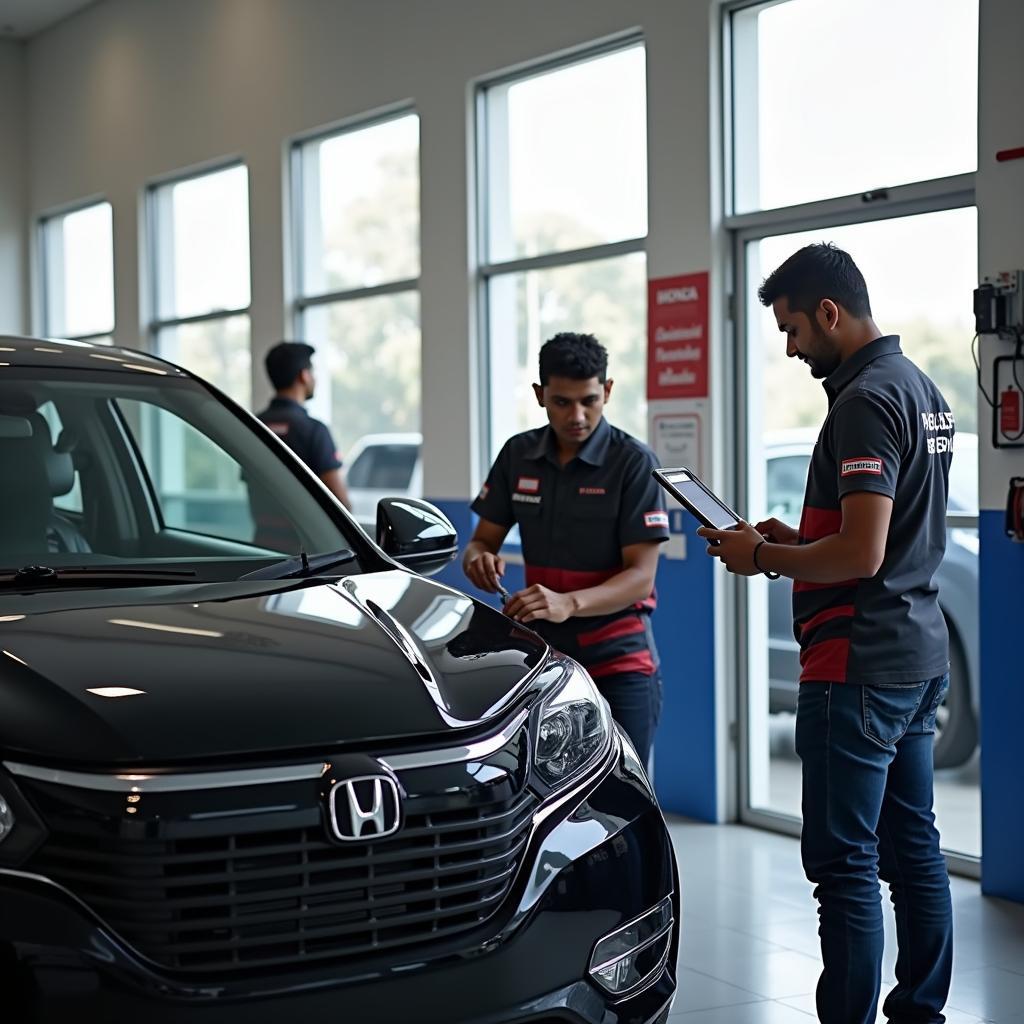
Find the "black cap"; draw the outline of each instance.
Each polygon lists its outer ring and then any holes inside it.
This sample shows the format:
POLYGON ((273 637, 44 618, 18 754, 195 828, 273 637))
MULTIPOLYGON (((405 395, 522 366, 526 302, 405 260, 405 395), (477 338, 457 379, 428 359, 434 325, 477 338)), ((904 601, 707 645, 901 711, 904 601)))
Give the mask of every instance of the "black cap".
POLYGON ((265 365, 268 375, 275 390, 280 390, 290 387, 296 380, 301 372, 311 366, 311 358, 315 351, 314 347, 305 343, 282 341, 276 345, 266 354, 265 365))

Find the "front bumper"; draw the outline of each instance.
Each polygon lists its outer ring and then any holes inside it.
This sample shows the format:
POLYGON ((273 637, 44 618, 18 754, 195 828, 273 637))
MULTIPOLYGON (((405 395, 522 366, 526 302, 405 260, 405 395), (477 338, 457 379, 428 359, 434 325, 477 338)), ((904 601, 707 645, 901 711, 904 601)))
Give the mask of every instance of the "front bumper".
POLYGON ((150 1024, 175 1021, 269 1023, 293 1016, 311 1024, 321 1021, 376 1024, 526 1024, 614 1024, 659 1022, 666 1019, 674 992, 679 923, 679 885, 671 843, 661 815, 629 744, 616 743, 608 761, 593 777, 538 811, 526 856, 503 908, 480 931, 461 938, 457 949, 433 950, 429 957, 416 958, 415 951, 357 962, 324 963, 307 970, 200 979, 162 969, 144 960, 67 891, 43 878, 0 870, 0 940, 18 963, 0 961, 0 976, 14 980, 24 1004, 18 1021, 95 1020, 110 1024, 143 1020, 150 1024), (595 942, 668 897, 672 898, 675 918, 664 967, 637 992, 617 1001, 587 976, 595 942))

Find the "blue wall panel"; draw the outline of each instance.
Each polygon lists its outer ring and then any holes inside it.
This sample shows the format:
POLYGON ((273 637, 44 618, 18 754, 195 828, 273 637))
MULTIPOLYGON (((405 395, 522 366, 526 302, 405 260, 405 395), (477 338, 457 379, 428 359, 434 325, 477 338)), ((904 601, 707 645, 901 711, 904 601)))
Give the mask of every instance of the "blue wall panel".
MULTIPOLYGON (((675 509, 671 514, 672 532, 685 532, 688 557, 684 560, 661 559, 657 578, 658 608, 653 617, 655 638, 661 658, 664 683, 664 707, 655 745, 655 787, 664 810, 710 822, 717 821, 713 627, 713 561, 705 555, 705 542, 695 534, 696 521, 675 509)), ((450 517, 464 546, 473 529, 473 517, 465 502, 429 499, 450 517)), ((434 578, 461 590, 472 590, 457 560, 434 578)), ((523 571, 520 565, 509 565, 504 582, 511 592, 523 587, 523 571)), ((498 599, 475 594, 496 604, 498 599)))
POLYGON ((1020 642, 1024 625, 1024 544, 1012 542, 1005 536, 1003 511, 983 511, 980 516, 980 608, 981 658, 982 889, 986 894, 1024 901, 1024 721, 1024 647, 1020 642))

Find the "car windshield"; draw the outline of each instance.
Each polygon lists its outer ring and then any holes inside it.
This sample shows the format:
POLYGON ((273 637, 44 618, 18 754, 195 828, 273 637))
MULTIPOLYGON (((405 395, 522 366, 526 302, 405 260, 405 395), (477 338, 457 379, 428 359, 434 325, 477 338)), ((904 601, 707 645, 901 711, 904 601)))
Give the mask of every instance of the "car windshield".
POLYGON ((339 512, 331 513, 327 498, 317 496, 315 485, 286 461, 256 421, 242 415, 196 380, 155 372, 51 370, 7 367, 0 388, 0 470, 6 499, 0 505, 0 571, 9 575, 28 566, 58 569, 102 568, 102 573, 65 573, 68 581, 112 579, 116 570, 147 570, 146 579, 174 581, 174 571, 191 570, 197 580, 233 580, 302 553, 368 552, 365 539, 339 512))

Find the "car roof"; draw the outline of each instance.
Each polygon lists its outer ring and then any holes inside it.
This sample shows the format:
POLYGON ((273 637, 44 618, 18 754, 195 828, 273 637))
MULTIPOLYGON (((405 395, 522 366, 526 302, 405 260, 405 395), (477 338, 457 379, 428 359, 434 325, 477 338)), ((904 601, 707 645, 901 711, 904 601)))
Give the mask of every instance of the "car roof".
POLYGON ((0 366, 49 367, 92 370, 111 369, 138 374, 191 377, 187 371, 156 356, 136 350, 84 341, 11 335, 0 335, 0 366))
POLYGON ((366 434, 357 439, 351 446, 345 456, 346 462, 350 463, 367 449, 378 446, 403 445, 418 447, 422 446, 422 434, 413 432, 394 432, 386 433, 366 434))

